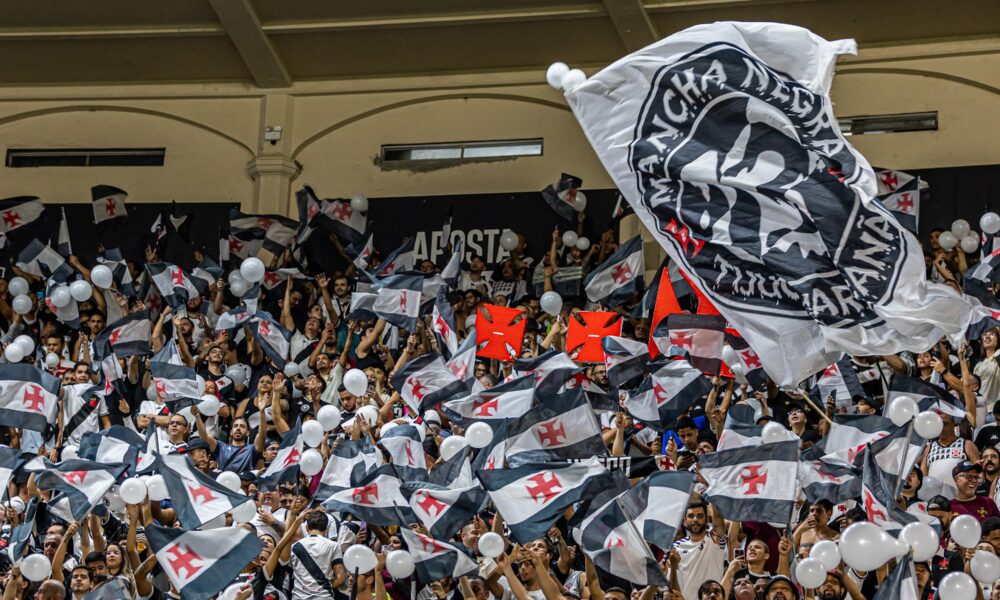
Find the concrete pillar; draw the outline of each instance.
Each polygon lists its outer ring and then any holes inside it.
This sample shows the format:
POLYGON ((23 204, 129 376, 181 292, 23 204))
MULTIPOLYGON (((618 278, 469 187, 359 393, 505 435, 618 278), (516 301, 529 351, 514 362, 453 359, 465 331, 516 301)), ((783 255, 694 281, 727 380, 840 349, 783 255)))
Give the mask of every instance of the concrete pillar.
POLYGON ((255 183, 254 192, 253 212, 261 214, 276 214, 297 217, 297 212, 291 190, 291 180, 299 174, 301 167, 291 158, 294 121, 294 98, 287 94, 267 94, 261 101, 257 156, 247 163, 247 170, 255 183), (280 136, 276 133, 280 127, 280 136), (278 139, 266 139, 270 137, 278 139))

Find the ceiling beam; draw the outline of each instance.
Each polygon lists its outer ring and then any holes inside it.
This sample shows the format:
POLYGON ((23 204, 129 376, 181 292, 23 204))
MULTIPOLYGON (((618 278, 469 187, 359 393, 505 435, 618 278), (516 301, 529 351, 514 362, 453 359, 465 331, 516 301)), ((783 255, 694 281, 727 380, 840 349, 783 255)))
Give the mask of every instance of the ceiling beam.
POLYGON ((262 88, 282 88, 291 86, 292 79, 280 56, 262 28, 260 20, 249 0, 209 0, 221 23, 250 72, 257 85, 262 88))
POLYGON ((642 0, 603 0, 604 5, 627 51, 632 52, 640 49, 658 40, 659 36, 644 7, 642 0))

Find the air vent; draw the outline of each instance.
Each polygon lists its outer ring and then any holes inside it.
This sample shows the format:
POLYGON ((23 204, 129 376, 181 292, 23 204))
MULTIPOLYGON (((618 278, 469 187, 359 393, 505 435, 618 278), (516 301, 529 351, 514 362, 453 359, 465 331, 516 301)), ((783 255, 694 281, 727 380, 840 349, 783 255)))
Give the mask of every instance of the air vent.
POLYGON ((840 130, 845 136, 923 131, 936 131, 938 127, 938 113, 934 112, 909 113, 886 115, 862 116, 847 117, 839 119, 840 130))
POLYGON ((156 167, 164 165, 165 155, 165 148, 99 148, 65 149, 8 149, 5 163, 8 168, 54 167, 156 167))
POLYGON ((541 156, 543 152, 543 139, 523 139, 521 140, 506 140, 404 145, 404 144, 383 145, 381 149, 381 158, 383 163, 409 163, 427 161, 470 162, 493 159, 501 159, 528 156, 541 156))

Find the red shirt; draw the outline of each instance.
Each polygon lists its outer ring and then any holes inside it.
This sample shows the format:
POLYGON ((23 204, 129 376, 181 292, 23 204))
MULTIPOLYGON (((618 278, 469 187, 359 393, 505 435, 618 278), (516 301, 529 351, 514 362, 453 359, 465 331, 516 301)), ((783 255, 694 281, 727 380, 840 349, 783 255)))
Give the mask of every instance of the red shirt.
POLYGON ((952 518, 962 515, 969 515, 974 517, 981 523, 987 518, 993 516, 1000 517, 1000 510, 992 499, 984 496, 977 496, 969 500, 964 501, 954 498, 951 501, 951 506, 952 518))

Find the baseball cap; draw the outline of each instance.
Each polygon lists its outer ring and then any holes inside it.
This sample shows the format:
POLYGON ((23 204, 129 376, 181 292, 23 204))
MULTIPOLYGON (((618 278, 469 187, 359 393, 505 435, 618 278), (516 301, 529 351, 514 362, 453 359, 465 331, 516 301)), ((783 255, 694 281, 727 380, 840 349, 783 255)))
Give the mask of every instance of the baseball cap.
POLYGON ((953 477, 954 477, 961 473, 971 471, 976 471, 981 473, 983 470, 981 465, 971 462, 967 460, 964 460, 959 463, 953 468, 952 473, 953 477))

